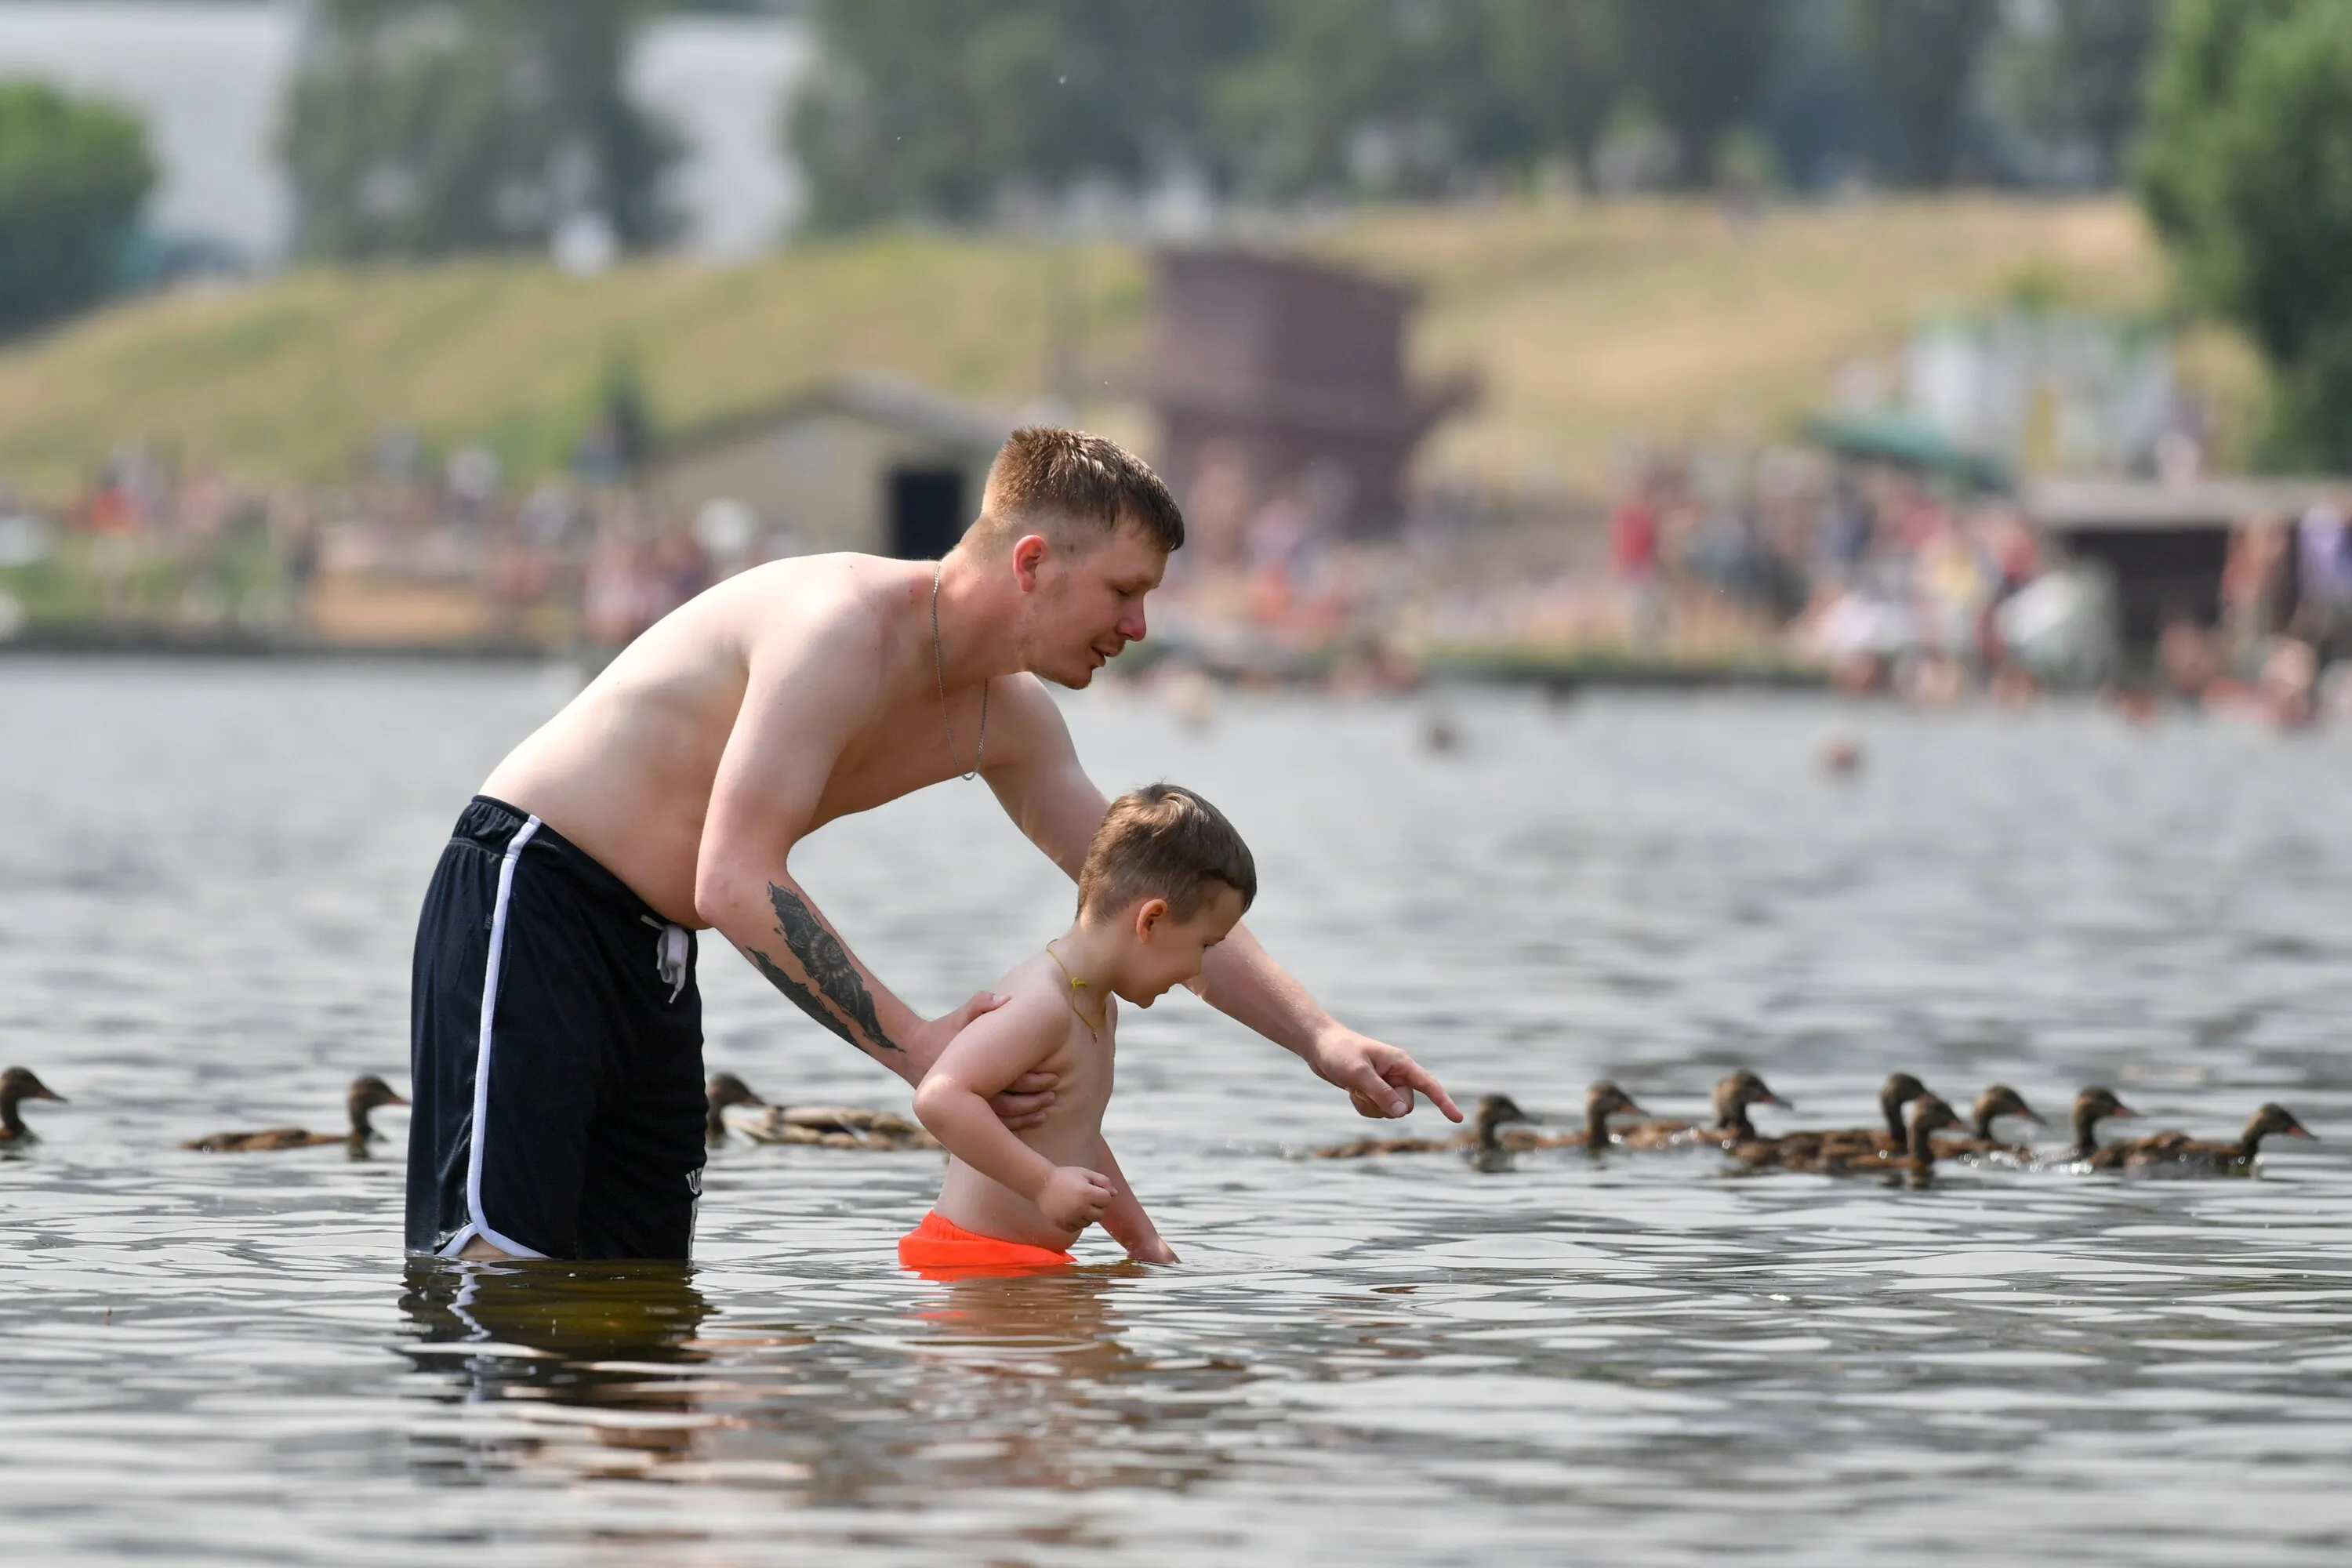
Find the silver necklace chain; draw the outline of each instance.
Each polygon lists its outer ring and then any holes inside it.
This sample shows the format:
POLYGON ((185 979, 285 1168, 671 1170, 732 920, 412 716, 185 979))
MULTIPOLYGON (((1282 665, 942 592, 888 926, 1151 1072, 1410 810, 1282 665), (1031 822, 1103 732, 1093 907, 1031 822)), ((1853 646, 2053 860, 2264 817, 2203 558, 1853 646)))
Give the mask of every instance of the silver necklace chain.
MULTIPOLYGON (((933 589, 930 601, 930 616, 935 660, 935 670, 950 766, 954 768, 956 748, 945 690, 943 656, 939 623, 938 603, 943 569, 943 561, 935 566, 933 589)), ((968 781, 978 777, 984 755, 989 695, 988 683, 983 680, 978 743, 971 771, 958 773, 957 777, 968 781)))

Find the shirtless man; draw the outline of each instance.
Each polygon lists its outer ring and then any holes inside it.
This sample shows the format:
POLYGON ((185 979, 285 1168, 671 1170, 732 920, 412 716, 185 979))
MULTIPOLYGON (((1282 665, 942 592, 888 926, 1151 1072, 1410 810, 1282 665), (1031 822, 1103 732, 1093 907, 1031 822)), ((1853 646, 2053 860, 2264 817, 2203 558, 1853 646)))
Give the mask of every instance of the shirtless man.
MULTIPOLYGON (((460 817, 425 900, 412 982, 413 1097, 405 1239, 410 1250, 457 1257, 686 1258, 706 1148, 695 930, 713 926, 815 1022, 916 1085, 950 1038, 1000 999, 983 993, 938 1019, 915 1015, 848 950, 789 868, 793 847, 825 823, 956 776, 982 777, 1015 825, 1075 880, 1108 802, 1087 777, 1043 679, 1076 688, 1146 629, 1144 605, 1184 531, 1175 502, 1148 467, 1112 443, 1074 431, 1016 431, 992 465, 980 517, 942 563, 903 563, 846 553, 774 563, 721 583, 654 626, 495 770, 460 817)), ((1339 1025, 1239 927, 1207 963, 1201 989, 1210 1003, 1298 1056, 1370 1116, 1403 1116, 1422 1092, 1457 1121, 1460 1110, 1406 1053, 1339 1025)), ((1032 1074, 992 1102, 1009 1127, 1033 1127, 1052 1114, 1053 1079, 1032 1074)))

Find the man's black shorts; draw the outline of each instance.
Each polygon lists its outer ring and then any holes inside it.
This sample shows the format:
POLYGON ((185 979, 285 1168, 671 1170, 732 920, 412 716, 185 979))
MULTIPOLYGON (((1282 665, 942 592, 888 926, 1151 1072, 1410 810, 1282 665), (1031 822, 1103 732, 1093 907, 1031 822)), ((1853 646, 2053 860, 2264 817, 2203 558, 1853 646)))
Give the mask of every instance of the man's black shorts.
POLYGON ((406 1247, 451 1257, 478 1235, 510 1254, 570 1258, 688 1257, 705 1155, 701 1025, 692 933, 664 920, 604 867, 535 818, 487 796, 476 796, 461 815, 425 896, 415 952, 412 998, 413 1101, 407 1184, 406 1247))

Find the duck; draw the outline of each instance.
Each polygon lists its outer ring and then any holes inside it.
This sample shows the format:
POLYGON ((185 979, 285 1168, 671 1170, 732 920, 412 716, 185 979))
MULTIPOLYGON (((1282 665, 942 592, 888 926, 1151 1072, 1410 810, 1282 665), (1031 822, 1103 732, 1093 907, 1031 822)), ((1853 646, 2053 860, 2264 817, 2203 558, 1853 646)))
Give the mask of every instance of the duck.
POLYGON ((1907 1173, 1919 1181, 1929 1177, 1937 1153, 1932 1133, 1961 1123, 1948 1103, 1931 1093, 1923 1093, 1911 1101, 1904 1153, 1895 1156, 1860 1144, 1825 1145, 1808 1151, 1797 1150, 1773 1163, 1782 1169, 1812 1173, 1846 1175, 1907 1173))
POLYGON ((68 1103, 65 1098, 49 1089, 30 1069, 21 1067, 11 1067, 0 1073, 0 1144, 19 1145, 37 1142, 37 1137, 22 1120, 18 1107, 22 1101, 32 1100, 68 1103))
POLYGON ((2082 1089, 2074 1100, 2070 1119, 2074 1137, 2069 1157, 2076 1161, 2095 1160, 2099 1151, 2096 1134, 2098 1122, 2112 1118, 2133 1118, 2140 1114, 2126 1105, 2108 1089, 2097 1085, 2082 1089))
POLYGON ((1307 1151, 1310 1157, 1321 1159, 1352 1159, 1396 1154, 1469 1150, 1489 1157, 1507 1152, 1500 1129, 1510 1123, 1536 1123, 1541 1119, 1521 1109, 1508 1094, 1496 1094, 1484 1097, 1477 1102, 1468 1130, 1441 1138, 1370 1136, 1307 1151))
POLYGON ((1708 1142, 1726 1147, 1759 1141, 1747 1110, 1751 1105, 1764 1104, 1793 1109, 1790 1103, 1774 1094, 1757 1073, 1743 1068, 1721 1079, 1711 1093, 1716 1121, 1705 1127, 1679 1121, 1663 1120, 1642 1122, 1617 1134, 1615 1140, 1630 1148, 1649 1149, 1708 1142))
POLYGON ((2202 1169, 2221 1173, 2241 1173, 2252 1167, 2265 1136, 2283 1135, 2317 1141, 2284 1107, 2273 1102, 2261 1105, 2245 1125, 2241 1138, 2234 1142, 2193 1139, 2175 1131, 2121 1141, 2098 1149, 2088 1159, 2095 1170, 2172 1168, 2202 1169))
POLYGON ((1604 1080, 1591 1084, 1587 1091, 1584 1126, 1580 1131, 1549 1135, 1525 1131, 1507 1132, 1501 1135, 1502 1147, 1512 1150, 1554 1147, 1578 1147, 1597 1153, 1613 1142, 1607 1119, 1617 1114, 1649 1114, 1614 1082, 1604 1080))
POLYGON ((284 1127, 251 1131, 227 1131, 184 1141, 182 1149, 212 1152, 270 1152, 341 1143, 359 1152, 383 1136, 373 1130, 370 1120, 373 1110, 385 1106, 407 1106, 411 1102, 395 1092, 378 1076, 364 1074, 352 1081, 345 1096, 351 1125, 345 1133, 315 1132, 298 1127, 284 1127))
POLYGON ((1749 1164, 1779 1163, 1787 1159, 1809 1160, 1825 1152, 1895 1156, 1907 1151, 1909 1136, 1904 1109, 1929 1092, 1918 1079, 1906 1072, 1895 1072, 1885 1079, 1877 1096, 1885 1127, 1794 1131, 1776 1137, 1744 1140, 1728 1146, 1733 1156, 1749 1164))
POLYGON ((757 1142, 801 1144, 848 1149, 895 1150, 941 1147, 934 1137, 914 1121, 890 1111, 849 1106, 785 1107, 769 1103, 736 1074, 715 1074, 706 1085, 706 1140, 722 1143, 731 1131, 757 1142))
POLYGON ((2011 1116, 2042 1125, 2045 1120, 2033 1110, 2019 1092, 2005 1084, 1989 1085, 1974 1103, 1969 1133, 1943 1138, 1937 1145, 1938 1156, 1974 1155, 2003 1155, 2017 1158, 2030 1157, 2032 1152, 2029 1146, 2001 1142, 1993 1132, 1993 1123, 2001 1116, 2011 1116))

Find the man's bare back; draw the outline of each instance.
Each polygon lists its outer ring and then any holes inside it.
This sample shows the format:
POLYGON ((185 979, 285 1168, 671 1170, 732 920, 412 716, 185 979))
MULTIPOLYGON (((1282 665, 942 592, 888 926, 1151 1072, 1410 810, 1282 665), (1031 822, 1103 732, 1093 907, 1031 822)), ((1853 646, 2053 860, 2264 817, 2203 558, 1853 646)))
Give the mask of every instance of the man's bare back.
MULTIPOLYGON (((574 700, 517 747, 492 773, 481 791, 538 816, 601 861, 668 919, 694 930, 711 924, 696 909, 696 875, 714 780, 741 714, 753 668, 762 662, 790 662, 811 641, 864 649, 872 661, 865 719, 838 753, 803 832, 951 777, 927 617, 933 564, 836 553, 773 563, 731 578, 684 605, 627 647, 574 700)), ((1000 676, 990 693, 990 750, 1001 765, 1035 727, 1034 705, 1048 700, 1031 676, 1000 676)), ((980 691, 971 687, 951 695, 948 716, 966 736, 978 739, 980 691)))

